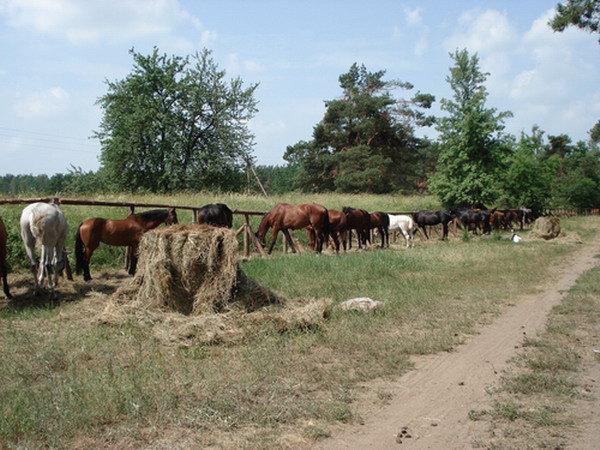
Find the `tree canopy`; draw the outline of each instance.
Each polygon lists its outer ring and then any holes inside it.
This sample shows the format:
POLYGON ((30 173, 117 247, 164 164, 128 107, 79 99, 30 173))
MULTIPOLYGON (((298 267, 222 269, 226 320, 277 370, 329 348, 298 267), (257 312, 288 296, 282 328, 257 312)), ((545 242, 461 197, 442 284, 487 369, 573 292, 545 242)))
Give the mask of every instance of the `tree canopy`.
POLYGON ((101 142, 101 171, 111 188, 122 190, 144 190, 155 192, 191 189, 236 189, 236 180, 242 181, 242 171, 250 157, 253 138, 247 127, 247 122, 256 113, 256 102, 253 97, 256 85, 244 88, 239 77, 225 82, 225 72, 218 69, 208 49, 188 57, 168 56, 155 49, 148 57, 131 50, 134 62, 133 71, 123 79, 107 83, 109 92, 97 100, 104 112, 99 131, 95 135, 101 142))
POLYGON ((416 166, 419 161, 419 152, 424 142, 414 136, 414 126, 431 125, 432 119, 421 110, 429 108, 434 100, 433 96, 417 92, 410 100, 393 98, 392 91, 399 88, 407 90, 413 89, 412 84, 394 80, 384 81, 385 71, 368 72, 366 66, 354 63, 348 72, 338 77, 343 96, 337 99, 326 101, 326 111, 322 120, 314 127, 312 140, 299 142, 288 147, 284 157, 289 163, 298 165, 298 186, 304 190, 313 191, 334 190, 344 192, 389 192, 406 186, 411 180, 420 175, 416 166))
POLYGON ((557 4, 555 16, 548 22, 553 30, 562 32, 569 26, 573 25, 585 30, 596 33, 600 32, 600 3, 596 0, 567 0, 566 4, 557 4))
POLYGON ((470 56, 466 49, 449 54, 455 63, 446 79, 453 92, 453 99, 441 99, 441 108, 449 114, 437 119, 437 128, 440 134, 439 141, 441 149, 436 172, 430 179, 430 189, 441 198, 442 203, 450 207, 484 204, 492 204, 500 195, 499 182, 506 167, 506 158, 510 151, 509 142, 503 132, 505 119, 513 115, 509 112, 497 112, 495 108, 485 108, 488 94, 484 84, 489 74, 481 72, 477 54, 470 56))

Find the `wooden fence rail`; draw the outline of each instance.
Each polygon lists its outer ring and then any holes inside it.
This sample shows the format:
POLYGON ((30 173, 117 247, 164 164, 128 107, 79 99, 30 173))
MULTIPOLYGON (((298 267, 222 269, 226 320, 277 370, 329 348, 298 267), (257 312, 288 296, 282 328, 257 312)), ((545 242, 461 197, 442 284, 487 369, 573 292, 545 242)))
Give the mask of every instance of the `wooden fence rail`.
MULTIPOLYGON (((0 199, 0 205, 5 204, 29 204, 37 202, 42 202, 68 205, 126 207, 129 208, 130 213, 133 214, 136 207, 149 208, 172 208, 192 211, 192 223, 197 223, 200 207, 183 205, 173 205, 154 203, 114 202, 95 200, 87 200, 53 197, 40 197, 38 198, 10 199, 0 199)), ((255 248, 263 257, 267 255, 258 240, 250 225, 249 216, 262 216, 267 213, 263 211, 243 210, 236 209, 231 212, 236 215, 244 215, 244 224, 237 230, 236 235, 243 233, 243 239, 244 253, 245 257, 249 257, 251 252, 250 245, 251 241, 255 248)), ((599 209, 552 208, 543 210, 543 215, 562 216, 569 216, 599 214, 599 209)), ((417 211, 399 211, 397 212, 388 212, 388 214, 399 215, 412 215, 417 211)), ((288 249, 284 238, 284 251, 288 249)))

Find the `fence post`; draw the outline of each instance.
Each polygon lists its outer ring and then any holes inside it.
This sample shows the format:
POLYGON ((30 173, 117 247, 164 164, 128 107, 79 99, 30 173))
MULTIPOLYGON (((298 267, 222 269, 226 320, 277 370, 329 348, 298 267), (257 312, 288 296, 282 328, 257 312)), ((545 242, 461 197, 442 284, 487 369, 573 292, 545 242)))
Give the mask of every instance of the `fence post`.
POLYGON ((250 245, 249 241, 248 234, 250 231, 249 221, 249 217, 248 214, 244 214, 244 228, 245 228, 243 236, 244 254, 245 257, 248 258, 250 257, 250 245))

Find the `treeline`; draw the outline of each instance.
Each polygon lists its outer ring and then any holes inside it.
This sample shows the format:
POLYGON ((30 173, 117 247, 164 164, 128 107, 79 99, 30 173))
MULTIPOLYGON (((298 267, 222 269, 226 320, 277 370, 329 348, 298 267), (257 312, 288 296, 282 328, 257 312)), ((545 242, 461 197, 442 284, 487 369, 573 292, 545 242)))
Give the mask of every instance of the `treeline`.
POLYGON ((371 72, 363 65, 353 64, 347 72, 339 76, 340 96, 325 102, 325 114, 314 127, 311 138, 288 146, 282 156, 287 164, 280 166, 255 166, 251 151, 255 140, 247 125, 257 110, 254 94, 257 84, 244 88, 241 79, 226 81, 207 50, 188 57, 162 55, 156 49, 147 56, 131 51, 134 61, 133 71, 122 80, 108 82, 108 93, 98 100, 104 115, 95 136, 101 143, 100 168, 97 172, 85 172, 73 166, 67 173, 50 176, 12 175, 0 176, 0 193, 8 196, 30 194, 57 195, 106 192, 166 193, 201 190, 277 194, 289 192, 392 193, 433 193, 445 207, 514 207, 523 205, 532 208, 562 207, 593 208, 600 206, 600 121, 592 128, 587 141, 573 142, 568 135, 549 136, 537 126, 517 137, 505 132, 505 123, 513 114, 509 111, 500 112, 486 105, 488 94, 484 84, 489 74, 480 71, 478 57, 460 49, 450 55, 454 63, 447 78, 454 95, 439 100, 444 116, 436 117, 427 114, 436 97, 419 91, 409 82, 385 79, 386 70, 371 72), (432 141, 416 131, 433 126, 439 135, 432 141))

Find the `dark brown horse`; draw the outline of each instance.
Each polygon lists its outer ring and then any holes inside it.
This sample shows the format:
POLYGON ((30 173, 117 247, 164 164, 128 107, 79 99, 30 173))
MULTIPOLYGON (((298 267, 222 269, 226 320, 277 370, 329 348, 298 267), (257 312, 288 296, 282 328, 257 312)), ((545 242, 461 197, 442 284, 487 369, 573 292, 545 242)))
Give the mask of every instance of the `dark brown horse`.
POLYGON ((352 230, 356 230, 358 242, 358 249, 366 247, 367 232, 370 221, 369 213, 365 210, 361 209, 356 209, 349 207, 344 207, 342 210, 346 215, 349 243, 348 248, 352 248, 352 230))
POLYGON ((214 226, 232 228, 233 218, 233 214, 230 208, 226 205, 222 203, 217 203, 215 204, 209 204, 202 207, 198 210, 198 223, 205 223, 214 226))
POLYGON ((389 248, 389 231, 390 219, 388 214, 384 212, 374 212, 369 214, 369 221, 368 230, 376 229, 381 236, 382 241, 381 244, 382 249, 386 244, 389 248))
POLYGON ((265 246, 266 235, 269 229, 272 228, 272 238, 268 253, 271 253, 276 242, 277 235, 281 230, 290 243, 294 254, 296 250, 288 230, 302 229, 311 226, 314 233, 316 242, 316 251, 320 253, 329 235, 329 224, 328 211, 324 206, 317 204, 301 204, 297 205, 291 204, 281 203, 278 204, 264 216, 260 224, 257 234, 260 243, 265 246))
POLYGON ((10 293, 7 278, 7 266, 6 262, 7 248, 7 233, 5 225, 0 217, 0 273, 3 283, 3 288, 5 295, 9 300, 13 297, 10 293))
POLYGON ((158 210, 153 210, 131 215, 124 219, 118 220, 99 218, 92 218, 85 221, 79 226, 75 238, 76 272, 80 273, 83 268, 83 276, 85 281, 91 280, 89 269, 89 264, 92 254, 101 242, 113 246, 127 246, 132 248, 132 258, 129 273, 134 274, 136 269, 137 259, 137 250, 142 234, 164 223, 169 225, 178 223, 176 212, 174 208, 158 210))
MULTIPOLYGON (((329 224, 330 242, 332 242, 336 252, 339 252, 340 244, 340 238, 342 242, 344 253, 346 250, 346 215, 340 211, 328 209, 329 224)), ((306 229, 311 249, 315 250, 315 234, 312 226, 306 227, 306 229)))

